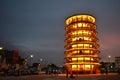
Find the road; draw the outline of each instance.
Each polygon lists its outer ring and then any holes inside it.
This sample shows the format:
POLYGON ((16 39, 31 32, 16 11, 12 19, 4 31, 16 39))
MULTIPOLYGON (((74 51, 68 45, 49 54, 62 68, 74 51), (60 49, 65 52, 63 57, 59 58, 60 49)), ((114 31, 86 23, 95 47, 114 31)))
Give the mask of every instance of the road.
POLYGON ((88 74, 74 75, 74 78, 69 78, 71 77, 66 78, 65 74, 53 75, 32 75, 18 76, 0 76, 0 80, 120 80, 120 74, 112 73, 107 74, 109 75, 102 74, 104 75, 98 74, 88 74))

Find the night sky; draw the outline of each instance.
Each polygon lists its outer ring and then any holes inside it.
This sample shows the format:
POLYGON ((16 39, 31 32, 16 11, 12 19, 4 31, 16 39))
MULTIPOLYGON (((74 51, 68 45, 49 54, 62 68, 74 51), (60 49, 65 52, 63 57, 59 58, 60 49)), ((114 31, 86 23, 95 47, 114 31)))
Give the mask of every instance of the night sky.
POLYGON ((110 54, 112 62, 116 56, 120 56, 120 0, 0 0, 0 46, 10 50, 17 49, 22 57, 27 57, 31 54, 34 54, 34 58, 33 58, 32 62, 36 62, 40 60, 41 57, 43 59, 43 63, 53 63, 58 65, 62 65, 65 61, 64 62, 65 53, 64 55, 65 48, 64 50, 65 41, 64 43, 65 38, 64 33, 65 35, 65 29, 64 31, 65 25, 65 19, 69 16, 76 14, 80 14, 83 13, 87 14, 91 14, 95 16, 97 20, 96 22, 97 26, 98 35, 100 47, 99 50, 101 51, 100 55, 101 59, 101 61, 108 61, 108 57, 110 54))

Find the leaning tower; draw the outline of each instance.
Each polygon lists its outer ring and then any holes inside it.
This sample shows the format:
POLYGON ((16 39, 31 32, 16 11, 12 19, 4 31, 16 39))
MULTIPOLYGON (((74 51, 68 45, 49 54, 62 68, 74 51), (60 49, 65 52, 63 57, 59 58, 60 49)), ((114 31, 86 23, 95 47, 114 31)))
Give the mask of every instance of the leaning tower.
POLYGON ((68 70, 69 71, 73 71, 74 73, 78 72, 79 73, 96 73, 100 65, 99 63, 99 59, 100 59, 98 55, 99 55, 100 51, 98 50, 97 50, 99 46, 97 43, 98 41, 97 35, 98 33, 96 30, 96 23, 95 25, 96 19, 92 15, 86 14, 77 14, 79 15, 75 15, 68 17, 65 21, 66 25, 65 32, 66 30, 65 36, 66 40, 65 38, 65 44, 66 42, 65 47, 66 51, 65 52, 66 57, 65 58, 66 62, 65 65, 68 70))

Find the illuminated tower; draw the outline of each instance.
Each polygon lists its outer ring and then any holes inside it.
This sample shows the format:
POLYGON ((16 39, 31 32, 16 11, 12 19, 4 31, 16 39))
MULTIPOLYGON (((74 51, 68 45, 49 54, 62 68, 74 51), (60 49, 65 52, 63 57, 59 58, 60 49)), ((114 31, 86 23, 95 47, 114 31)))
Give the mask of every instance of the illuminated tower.
POLYGON ((68 69, 70 71, 82 73, 95 73, 97 72, 100 65, 99 62, 99 55, 98 57, 99 51, 96 49, 100 46, 96 43, 98 42, 98 38, 96 37, 98 33, 96 30, 96 28, 95 21, 96 21, 95 17, 92 16, 87 14, 77 14, 79 15, 74 15, 66 19, 65 24, 66 22, 66 26, 65 31, 66 31, 65 36, 66 37, 65 41, 66 45, 65 46, 66 50, 65 52, 66 56, 65 61, 66 59, 66 63, 65 65, 68 69))

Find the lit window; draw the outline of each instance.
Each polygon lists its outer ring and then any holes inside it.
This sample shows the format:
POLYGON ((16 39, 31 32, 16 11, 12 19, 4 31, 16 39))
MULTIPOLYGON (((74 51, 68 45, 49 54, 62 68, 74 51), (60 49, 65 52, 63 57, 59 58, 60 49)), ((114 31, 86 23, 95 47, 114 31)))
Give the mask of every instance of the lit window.
POLYGON ((93 58, 91 58, 91 61, 93 61, 93 58))
POLYGON ((77 20, 76 16, 75 16, 72 18, 75 23, 77 20))
POLYGON ((85 65, 85 68, 90 68, 90 65, 85 65))
POLYGON ((88 50, 83 51, 86 53, 87 53, 91 52, 88 50))
POLYGON ((93 51, 90 52, 93 53, 93 51))
POLYGON ((72 58, 72 61, 77 61, 77 58, 72 58))
POLYGON ((84 44, 84 47, 88 48, 89 46, 89 44, 84 44))
POLYGON ((72 36, 73 35, 77 34, 77 32, 72 32, 72 36))
POLYGON ((92 48, 92 45, 89 46, 92 48))
POLYGON ((72 68, 77 68, 77 65, 72 65, 72 68))
POLYGON ((83 61, 83 58, 78 58, 78 61, 83 61))
POLYGON ((78 70, 80 67, 80 65, 78 65, 78 70))
POLYGON ((84 20, 86 20, 87 15, 86 17, 84 14, 83 19, 84 20))
POLYGON ((78 44, 78 47, 82 47, 84 45, 82 44, 78 44))
POLYGON ((77 17, 80 18, 82 17, 78 15, 77 17))
POLYGON ((72 38, 72 41, 76 41, 76 38, 72 38))
POLYGON ((68 25, 72 22, 72 18, 68 18, 70 19, 66 20, 66 24, 68 25))
POLYGON ((85 65, 85 70, 90 70, 90 65, 85 65))
POLYGON ((77 53, 77 51, 72 51, 72 53, 77 53))
POLYGON ((82 34, 82 31, 79 31, 78 34, 82 34))
POLYGON ((84 31, 84 34, 88 34, 88 32, 86 31, 84 31))
POLYGON ((82 27, 82 23, 78 23, 78 27, 82 27))
POLYGON ((90 35, 91 35, 91 32, 87 33, 90 35))
POLYGON ((86 24, 84 22, 83 27, 86 27, 86 24))
POLYGON ((76 33, 72 32, 72 36, 73 35, 76 33))
POLYGON ((74 33, 77 34, 77 32, 74 33))
POLYGON ((73 28, 77 28, 76 24, 75 26, 74 24, 73 28))
POLYGON ((80 69, 80 65, 72 65, 72 70, 76 70, 80 69))
POLYGON ((73 48, 77 47, 77 45, 72 45, 73 48))
POLYGON ((84 40, 89 40, 89 38, 88 37, 84 37, 84 40))
POLYGON ((93 69, 94 67, 94 65, 90 65, 92 66, 93 69))
POLYGON ((89 60, 91 59, 86 57, 85 60, 89 60))
POLYGON ((89 40, 92 41, 91 37, 89 40))

